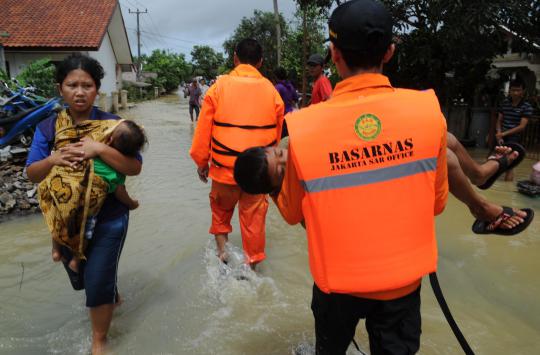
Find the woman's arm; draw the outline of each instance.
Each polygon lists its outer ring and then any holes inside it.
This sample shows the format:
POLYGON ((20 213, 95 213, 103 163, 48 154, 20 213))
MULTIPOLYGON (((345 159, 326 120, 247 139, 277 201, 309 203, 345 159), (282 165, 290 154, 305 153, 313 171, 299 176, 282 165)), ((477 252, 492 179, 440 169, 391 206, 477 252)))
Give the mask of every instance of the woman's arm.
POLYGON ((30 181, 37 183, 41 182, 49 173, 54 166, 57 165, 75 167, 82 159, 82 154, 78 151, 70 151, 69 149, 63 148, 56 151, 51 154, 51 149, 47 139, 38 127, 35 132, 27 159, 27 175, 30 181))
POLYGON ((54 152, 46 158, 32 163, 27 168, 27 175, 30 181, 37 183, 41 182, 49 173, 55 165, 62 166, 68 166, 74 168, 83 160, 83 153, 79 151, 73 151, 65 147, 54 152))
POLYGON ((142 164, 137 158, 124 156, 124 155, 115 149, 103 143, 97 142, 88 137, 83 137, 80 142, 69 145, 70 151, 77 151, 83 154, 84 159, 90 159, 98 156, 107 164, 120 173, 129 176, 137 175, 141 172, 142 164))

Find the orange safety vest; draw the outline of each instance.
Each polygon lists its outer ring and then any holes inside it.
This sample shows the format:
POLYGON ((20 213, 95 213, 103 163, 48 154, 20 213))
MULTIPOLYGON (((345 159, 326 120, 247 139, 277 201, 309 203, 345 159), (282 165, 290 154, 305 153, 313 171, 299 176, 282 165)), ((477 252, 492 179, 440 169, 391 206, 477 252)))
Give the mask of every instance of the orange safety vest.
POLYGON ((291 157, 306 192, 302 202, 308 238, 310 267, 315 283, 324 292, 349 293, 366 293, 397 289, 413 283, 424 275, 436 270, 437 250, 434 229, 435 187, 437 160, 441 146, 441 134, 446 134, 445 123, 438 101, 432 90, 424 92, 401 89, 395 89, 391 92, 375 94, 366 97, 352 95, 346 100, 333 100, 293 113, 287 117, 290 139, 291 157))
POLYGON ((267 79, 263 78, 224 75, 217 80, 216 95, 218 102, 213 123, 211 143, 211 163, 218 167, 232 169, 237 156, 246 149, 256 146, 272 146, 278 143, 279 136, 278 131, 278 116, 276 112, 275 89, 267 79))

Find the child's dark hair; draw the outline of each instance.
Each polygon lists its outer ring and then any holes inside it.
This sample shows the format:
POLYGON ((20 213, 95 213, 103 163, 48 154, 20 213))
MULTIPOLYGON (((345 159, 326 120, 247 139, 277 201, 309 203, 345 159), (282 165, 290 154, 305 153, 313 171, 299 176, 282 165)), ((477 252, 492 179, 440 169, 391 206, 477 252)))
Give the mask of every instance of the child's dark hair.
POLYGON ((69 73, 74 70, 79 69, 83 70, 91 76, 95 83, 97 89, 99 89, 101 85, 101 81, 104 77, 104 70, 100 63, 95 59, 80 53, 74 53, 64 59, 57 67, 55 77, 57 83, 61 85, 69 73))
POLYGON ((236 182, 243 191, 250 194, 265 194, 273 192, 276 188, 272 186, 268 170, 268 165, 265 147, 254 147, 246 150, 237 157, 234 167, 234 177, 236 182))
POLYGON ((134 122, 129 120, 124 120, 121 124, 126 125, 120 129, 114 140, 111 144, 111 146, 126 156, 135 157, 138 152, 147 144, 147 138, 143 129, 138 125, 134 122))
POLYGON ((517 78, 512 80, 510 83, 509 87, 519 87, 523 89, 525 88, 525 86, 523 80, 521 78, 517 77, 517 78))

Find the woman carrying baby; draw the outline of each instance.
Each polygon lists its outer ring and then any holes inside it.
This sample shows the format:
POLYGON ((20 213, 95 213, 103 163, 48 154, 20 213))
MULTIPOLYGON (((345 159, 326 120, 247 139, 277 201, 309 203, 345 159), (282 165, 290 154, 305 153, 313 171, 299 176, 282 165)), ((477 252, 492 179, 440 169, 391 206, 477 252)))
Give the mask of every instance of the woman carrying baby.
MULTIPOLYGON (((91 139, 97 135, 90 134, 82 138, 76 135, 72 137, 64 135, 62 143, 56 138, 72 129, 84 131, 96 123, 87 121, 118 120, 119 117, 99 110, 93 106, 104 75, 103 68, 95 59, 79 54, 73 54, 60 63, 57 68, 56 77, 58 88, 68 108, 45 119, 37 127, 27 161, 27 174, 30 180, 37 183, 51 178, 50 173, 63 177, 57 171, 83 172, 83 184, 88 182, 89 173, 93 173, 94 160, 102 162, 118 173, 129 176, 138 175, 142 167, 142 159, 139 153, 125 155, 115 148, 113 133, 122 136, 124 129, 116 125, 111 125, 108 133, 101 130, 103 141, 91 139)), ((62 260, 74 289, 85 289, 86 301, 92 326, 92 354, 101 354, 104 350, 115 304, 119 301, 117 289, 117 272, 119 259, 127 232, 130 208, 136 207, 136 201, 131 205, 123 203, 116 197, 117 193, 108 193, 98 210, 90 240, 79 251, 84 252, 84 260, 76 272, 70 265, 75 253, 65 246, 53 250, 53 260, 62 260)), ((56 188, 55 201, 69 200, 72 196, 71 185, 57 179, 55 183, 48 185, 56 188)), ((80 210, 77 214, 87 216, 77 218, 79 224, 89 216, 88 211, 80 210)), ((68 223, 63 230, 73 229, 68 223)), ((93 195, 87 194, 87 200, 93 195)), ((44 201, 40 201, 43 210, 44 201)))

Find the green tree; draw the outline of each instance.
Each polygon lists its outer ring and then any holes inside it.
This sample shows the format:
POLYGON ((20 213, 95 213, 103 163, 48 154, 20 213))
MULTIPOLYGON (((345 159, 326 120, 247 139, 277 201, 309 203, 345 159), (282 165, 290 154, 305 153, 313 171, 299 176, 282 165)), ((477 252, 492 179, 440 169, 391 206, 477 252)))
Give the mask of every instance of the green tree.
MULTIPOLYGON (((326 50, 324 43, 326 36, 326 22, 327 16, 325 8, 320 8, 314 5, 298 5, 291 27, 292 28, 283 45, 283 53, 282 66, 290 72, 294 72, 301 77, 301 90, 303 94, 303 102, 306 102, 305 93, 308 91, 307 86, 308 81, 306 68, 308 56, 314 53, 319 53, 324 56, 326 50)), ((297 82, 298 78, 290 78, 297 82)))
POLYGON ((223 54, 221 52, 217 52, 212 48, 208 46, 201 46, 195 45, 191 52, 193 70, 193 74, 202 76, 206 78, 213 78, 217 76, 219 72, 219 67, 223 65, 225 61, 223 54))
MULTIPOLYGON (((272 77, 272 73, 276 66, 277 60, 276 22, 274 13, 255 10, 253 16, 249 18, 244 17, 231 37, 224 42, 223 46, 227 55, 226 66, 230 69, 234 68, 233 60, 234 48, 239 41, 246 38, 252 38, 258 41, 261 45, 263 49, 263 63, 261 71, 266 77, 272 77)), ((280 14, 280 26, 282 39, 286 38, 289 32, 289 28, 280 14)))
POLYGON ((186 60, 184 54, 174 53, 159 49, 157 49, 152 52, 150 56, 142 55, 141 57, 143 64, 143 70, 149 72, 156 72, 158 76, 154 83, 164 88, 168 92, 176 90, 181 82, 189 80, 192 74, 192 66, 186 60))
POLYGON ((308 56, 311 54, 310 50, 313 44, 317 45, 317 38, 312 35, 319 33, 317 30, 320 23, 320 19, 327 17, 328 11, 333 4, 333 0, 296 0, 298 11, 301 14, 302 24, 302 90, 303 95, 302 97, 302 105, 305 106, 307 102, 306 96, 307 92, 307 73, 306 69, 308 56), (313 31, 313 27, 315 27, 315 31, 313 31))
POLYGON ((47 97, 52 97, 57 95, 57 92, 55 80, 55 67, 52 63, 49 58, 44 58, 32 62, 21 71, 17 76, 17 80, 20 81, 23 86, 28 86, 32 85, 38 89, 39 93, 47 97))
POLYGON ((396 85, 415 88, 434 88, 442 104, 448 104, 456 98, 462 98, 468 103, 473 104, 478 94, 478 84, 485 82, 485 78, 496 55, 506 52, 507 48, 501 25, 520 32, 523 37, 533 39, 538 35, 539 27, 533 26, 534 9, 538 10, 538 1, 506 0, 477 0, 463 1, 441 0, 383 0, 393 14, 398 45, 396 56, 386 69, 396 85))

